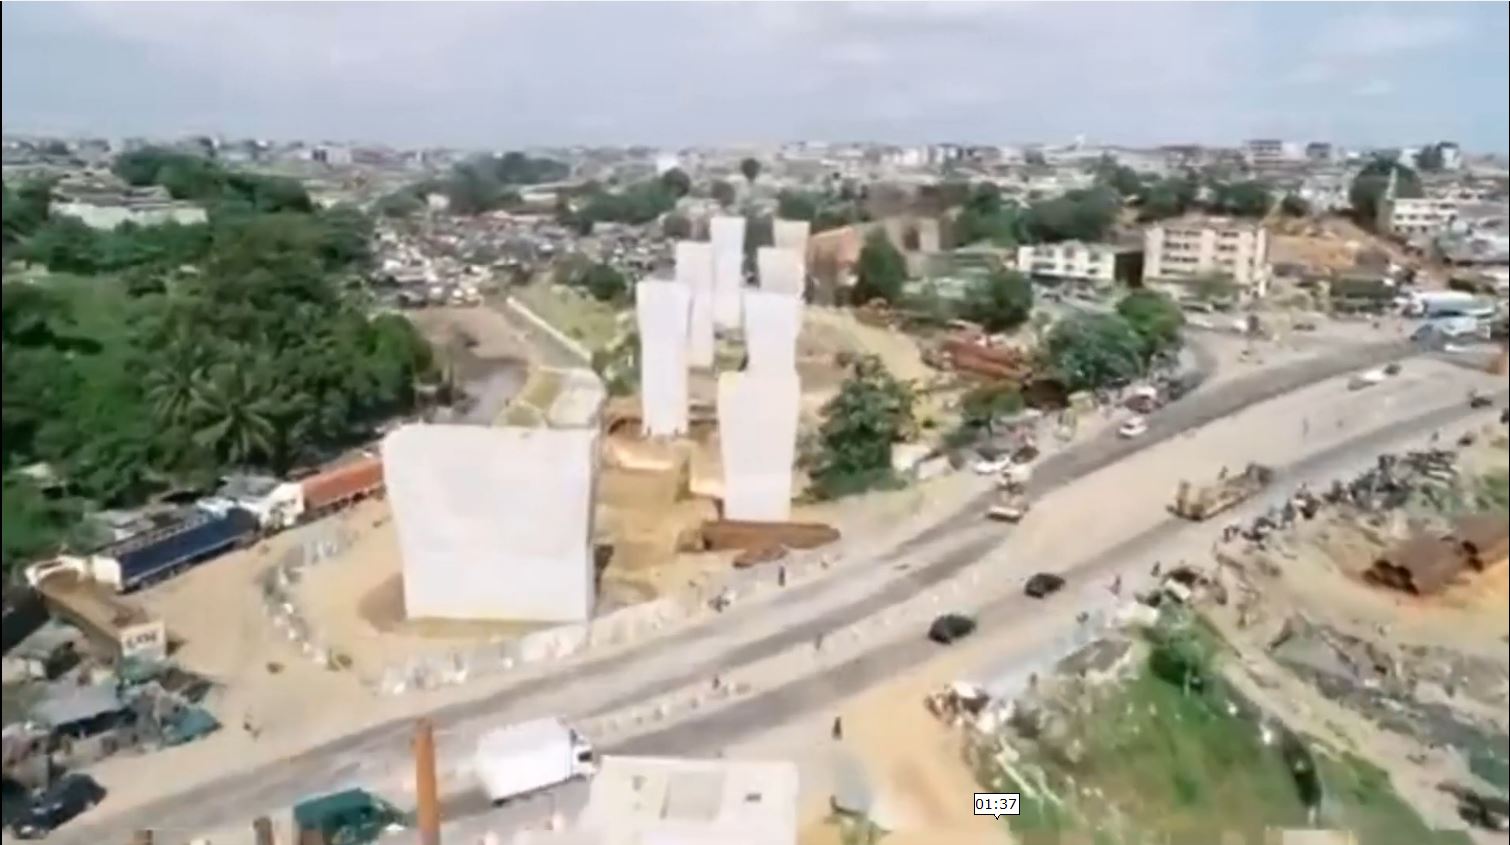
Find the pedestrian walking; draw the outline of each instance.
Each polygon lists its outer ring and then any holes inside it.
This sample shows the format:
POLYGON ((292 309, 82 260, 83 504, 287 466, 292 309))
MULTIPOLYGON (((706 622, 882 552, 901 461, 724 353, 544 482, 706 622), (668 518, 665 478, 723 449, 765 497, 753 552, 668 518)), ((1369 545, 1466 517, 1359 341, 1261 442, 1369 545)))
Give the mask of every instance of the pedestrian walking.
POLYGON ((836 715, 833 720, 831 728, 831 736, 834 741, 842 740, 843 736, 842 717, 836 715))
POLYGON ((787 571, 785 565, 781 565, 778 569, 777 576, 777 581, 778 587, 784 588, 787 583, 787 571))

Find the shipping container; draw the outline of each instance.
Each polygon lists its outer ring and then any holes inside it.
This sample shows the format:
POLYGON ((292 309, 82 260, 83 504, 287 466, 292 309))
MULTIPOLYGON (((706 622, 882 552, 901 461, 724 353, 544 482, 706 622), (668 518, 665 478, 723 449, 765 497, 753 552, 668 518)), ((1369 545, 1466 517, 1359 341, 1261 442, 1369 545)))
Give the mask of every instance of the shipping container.
POLYGON ((241 508, 232 508, 221 515, 199 511, 172 525, 100 550, 95 557, 105 565, 94 566, 96 577, 113 584, 124 593, 168 576, 177 571, 256 538, 259 532, 259 524, 255 515, 241 508))
POLYGON ((369 496, 381 493, 384 486, 383 466, 380 457, 364 455, 361 459, 331 468, 304 479, 300 483, 303 495, 303 514, 306 519, 314 518, 369 496))

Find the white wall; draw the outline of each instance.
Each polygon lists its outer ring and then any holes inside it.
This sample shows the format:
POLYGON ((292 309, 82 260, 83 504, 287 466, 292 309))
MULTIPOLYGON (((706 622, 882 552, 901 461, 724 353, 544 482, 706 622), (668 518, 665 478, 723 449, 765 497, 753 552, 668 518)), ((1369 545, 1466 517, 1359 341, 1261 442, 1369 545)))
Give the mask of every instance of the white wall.
POLYGON ((806 221, 777 219, 773 221, 773 246, 780 248, 795 249, 801 257, 806 255, 807 244, 810 233, 810 223, 806 221))
POLYGON ((672 281, 641 281, 636 285, 635 294, 640 350, 641 403, 644 432, 651 436, 678 436, 687 432, 688 376, 688 331, 692 292, 686 285, 672 281))
POLYGON ((747 371, 753 373, 773 373, 779 375, 795 373, 797 340, 801 328, 803 303, 797 296, 788 293, 761 289, 746 291, 744 297, 744 322, 745 342, 749 361, 747 371))
POLYGON ((758 282, 761 290, 787 294, 801 298, 805 292, 805 262, 803 253, 794 248, 786 247, 761 247, 757 249, 756 262, 758 282))
POLYGON ((743 217, 717 216, 710 221, 710 238, 712 243, 714 290, 714 323, 720 329, 737 329, 740 325, 741 296, 743 287, 743 274, 745 221, 743 217))
POLYGON ((691 295, 690 314, 688 332, 688 358, 690 366, 702 368, 711 367, 715 358, 713 256, 713 246, 708 242, 678 241, 675 248, 675 276, 677 281, 687 286, 691 295))
POLYGON ((594 605, 592 518, 597 456, 596 429, 546 429, 452 425, 408 425, 389 434, 382 443, 385 476, 402 555, 405 607, 410 618, 495 619, 558 622, 585 621, 594 605))
POLYGON ((718 414, 724 481, 723 511, 725 518, 756 521, 784 521, 789 519, 800 388, 796 373, 725 372, 720 377, 718 388, 718 414))

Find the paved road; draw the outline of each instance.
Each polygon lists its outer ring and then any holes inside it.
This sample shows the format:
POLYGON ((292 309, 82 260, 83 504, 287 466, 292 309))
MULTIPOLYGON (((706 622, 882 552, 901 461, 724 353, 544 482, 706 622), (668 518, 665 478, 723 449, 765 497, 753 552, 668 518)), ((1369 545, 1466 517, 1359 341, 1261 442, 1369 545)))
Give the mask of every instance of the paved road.
MULTIPOLYGON (((938 654, 939 647, 920 635, 874 649, 814 676, 751 697, 730 706, 641 735, 606 750, 610 753, 635 754, 693 755, 718 750, 746 736, 824 708, 915 667, 938 654)), ((1466 403, 1424 413, 1386 426, 1277 470, 1271 490, 1288 490, 1340 464, 1361 459, 1367 462, 1401 441, 1436 430, 1476 413, 1487 416, 1491 412, 1470 410, 1466 403)), ((1094 581, 1094 576, 1131 561, 1151 561, 1150 552, 1191 527, 1190 521, 1170 517, 1089 559, 1078 562, 1063 572, 1072 584, 1094 581)), ((986 603, 978 612, 982 634, 1009 624, 1034 611, 1035 600, 1014 592, 986 603)), ((1510 393, 1496 396, 1496 405, 1502 405, 1510 393)))
MULTIPOLYGON (((552 707, 542 712, 597 713, 663 695, 752 660, 778 653, 828 631, 880 612, 958 573, 1001 539, 981 518, 990 497, 987 493, 868 565, 849 565, 817 581, 795 586, 764 601, 736 607, 714 620, 607 655, 570 664, 551 675, 528 678, 500 692, 435 710, 431 715, 439 727, 492 717, 512 707, 552 707), (909 567, 878 590, 856 595, 855 584, 874 580, 877 571, 905 563, 909 567), (843 601, 795 624, 776 625, 773 621, 826 600, 843 601), (647 667, 680 661, 682 669, 666 674, 647 673, 647 667), (607 686, 613 692, 595 701, 582 701, 590 688, 607 686), (689 658, 667 661, 679 651, 689 658)), ((53 841, 93 845, 125 840, 132 830, 152 827, 166 837, 193 835, 269 808, 290 806, 297 798, 361 779, 373 757, 390 756, 406 747, 412 721, 401 719, 363 730, 274 763, 190 787, 177 794, 107 817, 97 824, 62 830, 53 841)), ((1148 433, 1135 441, 1121 440, 1111 433, 1042 460, 1030 486, 1035 497, 1102 468, 1134 452, 1253 405, 1343 373, 1410 355, 1417 351, 1407 344, 1387 343, 1342 350, 1323 359, 1290 364, 1202 390, 1150 417, 1148 433)))

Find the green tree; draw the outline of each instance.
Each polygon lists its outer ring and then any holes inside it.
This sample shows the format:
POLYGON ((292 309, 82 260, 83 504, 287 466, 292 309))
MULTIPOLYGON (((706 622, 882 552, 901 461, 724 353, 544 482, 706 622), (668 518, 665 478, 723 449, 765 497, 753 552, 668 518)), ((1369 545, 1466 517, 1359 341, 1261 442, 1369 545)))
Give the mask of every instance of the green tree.
POLYGON ((1181 332, 1185 322, 1183 313, 1175 302, 1160 292, 1148 289, 1134 290, 1117 303, 1117 312, 1137 334, 1141 341, 1144 361, 1150 360, 1158 354, 1178 348, 1181 342, 1181 332))
POLYGON ((732 184, 724 180, 715 180, 710 187, 710 195, 722 208, 727 208, 733 205, 737 198, 736 190, 732 184))
POLYGON ((426 206, 426 202, 424 198, 412 189, 402 189, 388 194, 377 200, 373 207, 374 212, 384 217, 397 219, 409 217, 424 210, 426 206))
POLYGON ((1118 315, 1100 314, 1078 314, 1067 317, 1054 325, 1046 340, 1046 354, 1051 367, 1071 390, 1092 389, 1130 381, 1142 372, 1143 342, 1127 321, 1118 315))
POLYGON ((799 191, 783 190, 778 196, 777 214, 781 219, 811 221, 817 217, 820 205, 818 199, 810 193, 799 191))
POLYGON ((629 285, 624 275, 608 264, 596 263, 585 268, 578 278, 576 284, 596 299, 603 302, 615 301, 626 295, 629 285))
POLYGON ((1310 203, 1295 193, 1288 193, 1280 201, 1280 211, 1287 216, 1295 218, 1306 217, 1311 213, 1310 203))
POLYGON ((1220 183, 1213 186, 1213 198, 1211 202, 1211 210, 1216 213, 1245 217, 1261 217, 1267 214, 1272 205, 1272 198, 1267 184, 1260 181, 1252 180, 1232 183, 1220 183))
POLYGON ((229 359, 210 368, 202 393, 196 396, 192 412, 198 421, 193 437, 198 444, 209 449, 233 466, 250 465, 271 456, 274 439, 273 417, 277 410, 267 363, 246 353, 235 351, 229 359))
POLYGON ((665 238, 676 240, 686 240, 692 238, 692 222, 686 215, 673 212, 665 215, 661 220, 662 233, 665 238))
POLYGON ((892 483, 891 445, 902 440, 913 430, 915 398, 909 386, 893 377, 876 357, 865 357, 857 360, 837 395, 824 406, 818 434, 818 453, 810 474, 813 493, 821 498, 834 498, 892 483))
POLYGON ((1099 159, 1092 170, 1098 182, 1114 190, 1123 197, 1130 197, 1139 193, 1143 186, 1138 174, 1130 168, 1118 163, 1114 156, 1106 154, 1099 159))
POLYGON ((1026 276, 1014 271, 997 270, 974 280, 966 290, 961 309, 961 315, 966 319, 978 323, 990 333, 1014 328, 1027 320, 1032 310, 1034 298, 1032 284, 1026 276))
POLYGON ((1029 207, 1026 228, 1034 241, 1051 243, 1069 240, 1094 241, 1102 239, 1114 222, 1122 202, 1115 192, 1104 186, 1087 190, 1075 190, 1053 199, 1034 203, 1029 207))
POLYGON ((868 235, 859 255, 856 267, 857 280, 852 293, 856 302, 862 304, 878 299, 891 303, 897 302, 902 294, 907 277, 907 271, 904 257, 892 244, 884 230, 877 228, 868 235))
POLYGON ((1014 383, 994 382, 973 387, 962 396, 960 406, 963 426, 972 431, 984 430, 989 433, 993 431, 995 423, 999 418, 1018 413, 1024 409, 1025 401, 1014 383))
POLYGON ((1421 172, 1426 173, 1441 171, 1444 167, 1444 156, 1441 144, 1430 144, 1421 148, 1415 159, 1416 168, 1421 172))
POLYGON ((1224 302, 1234 300, 1237 294, 1237 286, 1235 282, 1229 275, 1219 274, 1208 274, 1191 279, 1187 286, 1196 299, 1208 302, 1224 302))
POLYGON ((661 174, 660 179, 662 185, 666 191, 676 198, 681 198, 689 193, 692 185, 690 177, 681 168, 672 168, 661 174))
POLYGON ((760 162, 753 158, 747 157, 740 162, 740 172, 751 185, 758 177, 762 168, 760 162))
POLYGON ((1349 195, 1350 204, 1356 221, 1367 229, 1377 225, 1380 203, 1385 194, 1393 171, 1396 183, 1396 196, 1404 199, 1422 196, 1421 180, 1415 171, 1400 164, 1394 157, 1378 156, 1362 168, 1350 186, 1349 195))
POLYGON ((1183 214, 1195 204, 1198 191, 1198 182, 1191 173, 1179 176, 1162 179, 1145 187, 1139 198, 1139 219, 1146 221, 1152 221, 1176 217, 1183 214))

